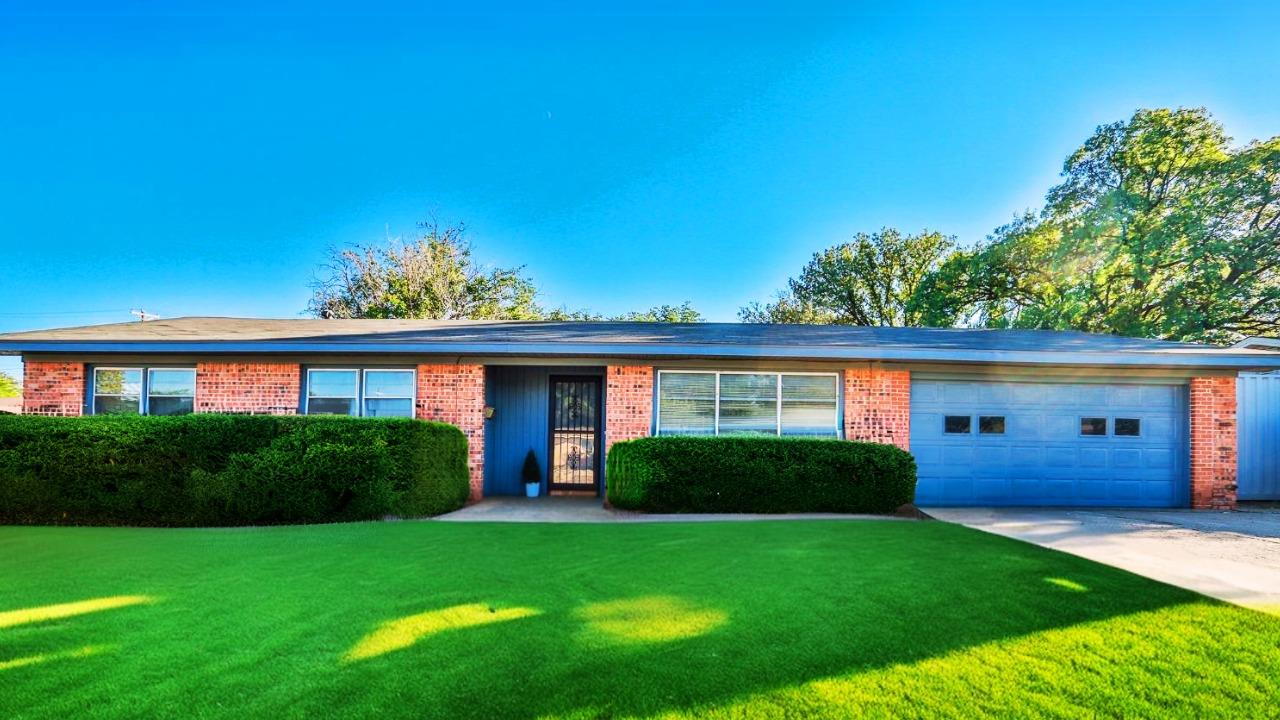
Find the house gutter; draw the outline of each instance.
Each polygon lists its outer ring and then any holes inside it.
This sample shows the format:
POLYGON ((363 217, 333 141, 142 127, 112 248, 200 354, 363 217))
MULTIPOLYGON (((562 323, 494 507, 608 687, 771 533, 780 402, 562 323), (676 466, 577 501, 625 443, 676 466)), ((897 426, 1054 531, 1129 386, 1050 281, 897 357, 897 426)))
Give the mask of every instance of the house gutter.
POLYGON ((322 341, 268 341, 140 342, 98 341, 57 342, 43 341, 0 342, 0 356, 30 353, 72 354, 110 353, 251 354, 387 354, 654 359, 744 359, 910 362, 977 364, 1056 365, 1107 367, 1193 367, 1264 371, 1280 369, 1280 354, 1263 351, 1185 351, 1141 352, 1039 351, 865 346, 861 347, 614 343, 555 343, 387 342, 361 343, 322 341))

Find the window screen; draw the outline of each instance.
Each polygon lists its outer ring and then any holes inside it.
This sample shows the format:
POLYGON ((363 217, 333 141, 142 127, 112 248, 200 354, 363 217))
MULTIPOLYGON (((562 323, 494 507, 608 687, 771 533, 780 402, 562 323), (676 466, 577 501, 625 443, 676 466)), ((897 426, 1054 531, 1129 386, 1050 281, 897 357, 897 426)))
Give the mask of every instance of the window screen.
POLYGON ((662 373, 659 378, 659 434, 715 435, 715 419, 716 373, 662 373))
POLYGON ((320 415, 357 415, 358 378, 359 372, 355 370, 308 370, 307 402, 307 414, 320 415))
POLYGON ((175 415, 188 414, 194 412, 195 382, 196 374, 194 369, 183 369, 153 368, 148 371, 147 395, 147 413, 151 415, 175 415))
POLYGON ((833 373, 755 373, 704 371, 659 371, 658 376, 658 433, 672 435, 753 434, 839 438, 839 376, 833 373))
POLYGON ((143 370, 139 368, 97 368, 94 372, 93 414, 140 414, 142 410, 142 382, 143 370))
POLYGON ((778 376, 774 374, 721 374, 720 379, 719 434, 765 434, 776 435, 778 431, 777 419, 778 409, 778 376))
POLYGON ((412 370, 366 370, 364 374, 364 386, 363 415, 367 417, 414 417, 415 375, 412 370))
POLYGON ((785 375, 781 375, 781 436, 837 436, 837 377, 832 375, 785 375))

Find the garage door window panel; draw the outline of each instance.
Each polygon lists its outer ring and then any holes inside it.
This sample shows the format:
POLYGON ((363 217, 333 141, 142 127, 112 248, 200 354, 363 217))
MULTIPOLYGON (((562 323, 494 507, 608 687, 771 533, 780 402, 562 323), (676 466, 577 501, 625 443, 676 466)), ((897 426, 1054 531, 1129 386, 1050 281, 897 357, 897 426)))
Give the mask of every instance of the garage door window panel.
POLYGON ((1097 437, 1106 436, 1108 423, 1106 417, 1080 417, 1079 434, 1082 436, 1097 437))
POLYGON ((1141 420, 1137 418, 1116 417, 1114 425, 1114 435, 1121 437, 1141 437, 1141 420))
POLYGON ((996 415, 985 415, 979 416, 978 427, 979 433, 986 435, 1003 435, 1005 432, 1005 417, 996 415))

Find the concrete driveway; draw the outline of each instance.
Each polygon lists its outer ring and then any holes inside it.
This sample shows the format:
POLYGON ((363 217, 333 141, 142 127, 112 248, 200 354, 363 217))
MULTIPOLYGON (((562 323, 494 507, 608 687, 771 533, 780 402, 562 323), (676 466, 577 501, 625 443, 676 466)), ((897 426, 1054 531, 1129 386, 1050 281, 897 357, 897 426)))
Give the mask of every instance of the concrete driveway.
POLYGON ((1250 508, 1232 513, 1183 510, 1052 510, 964 508, 925 508, 926 513, 942 520, 1060 550, 1210 596, 1274 614, 1280 614, 1280 508, 1250 508))

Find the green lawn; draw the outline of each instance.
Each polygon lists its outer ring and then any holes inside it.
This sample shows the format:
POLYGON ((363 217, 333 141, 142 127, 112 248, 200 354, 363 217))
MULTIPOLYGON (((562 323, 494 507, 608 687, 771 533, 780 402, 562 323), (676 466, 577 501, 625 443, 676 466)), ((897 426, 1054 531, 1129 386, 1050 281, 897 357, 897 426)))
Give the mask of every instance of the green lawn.
POLYGON ((279 716, 488 717, 900 715, 1139 716, 1255 717, 1280 713, 1280 618, 1233 607, 1086 561, 938 522, 812 522, 712 524, 498 525, 415 522, 220 530, 193 530, 0 527, 0 717, 279 716))

